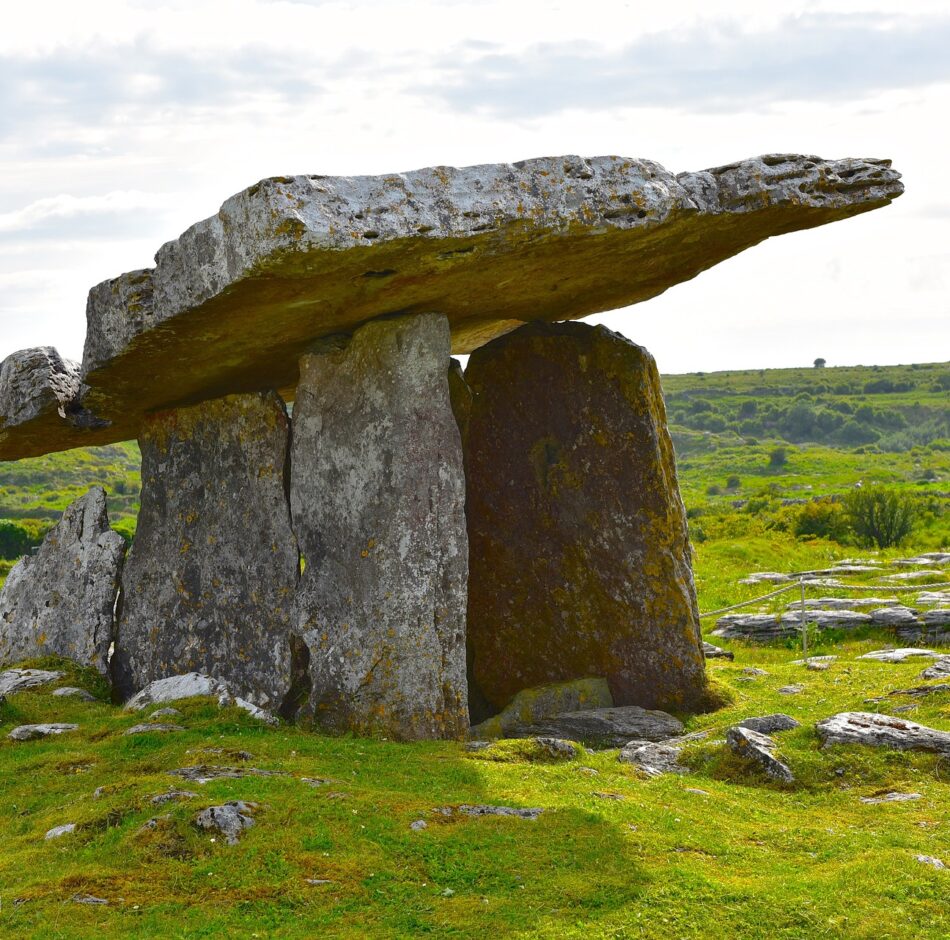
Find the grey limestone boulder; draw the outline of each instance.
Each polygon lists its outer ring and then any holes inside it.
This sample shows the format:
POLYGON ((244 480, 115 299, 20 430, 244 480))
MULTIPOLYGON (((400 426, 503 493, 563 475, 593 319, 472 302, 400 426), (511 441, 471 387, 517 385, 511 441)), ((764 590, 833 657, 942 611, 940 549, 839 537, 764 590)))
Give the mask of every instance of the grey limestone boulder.
POLYGON ((874 623, 886 626, 898 626, 908 624, 918 624, 917 610, 903 606, 894 606, 892 607, 885 607, 871 611, 870 617, 874 623))
MULTIPOLYGON (((129 699, 125 706, 129 710, 141 710, 154 705, 177 701, 185 698, 206 696, 215 698, 222 707, 233 705, 249 713, 253 717, 271 725, 279 723, 277 717, 270 712, 233 694, 231 687, 224 680, 198 673, 189 673, 164 678, 152 682, 129 699)), ((154 713, 151 717, 163 715, 180 715, 176 709, 162 709, 154 713)))
POLYGON ((939 659, 941 654, 932 650, 920 648, 898 648, 872 651, 856 658, 860 660, 871 660, 890 663, 901 663, 909 659, 924 658, 939 659))
POLYGON ((950 678, 950 656, 942 656, 925 669, 920 675, 921 678, 928 679, 933 679, 950 678))
POLYGON ((63 698, 67 697, 72 698, 76 698, 82 701, 91 702, 95 702, 96 698, 86 690, 81 688, 68 686, 55 689, 52 693, 52 697, 63 698))
POLYGON ((688 768, 678 762, 681 755, 681 747, 673 744, 656 743, 639 741, 632 741, 623 748, 618 757, 621 762, 633 764, 651 777, 655 777, 670 773, 677 774, 684 774, 688 772, 688 768))
POLYGON ((17 726, 6 735, 10 740, 22 742, 58 735, 78 730, 79 725, 72 723, 43 723, 17 726))
POLYGON ((460 434, 450 407, 448 380, 450 349, 449 323, 444 316, 432 314, 372 322, 358 330, 348 342, 302 357, 295 409, 290 497, 294 524, 304 562, 296 606, 295 631, 304 637, 310 655, 310 694, 303 707, 304 717, 329 730, 377 734, 398 739, 463 738, 469 730, 465 668, 465 617, 468 565, 464 481, 460 434))
POLYGON ((824 745, 843 744, 858 744, 902 750, 923 751, 950 754, 950 732, 936 730, 908 720, 881 714, 857 712, 844 712, 818 722, 816 729, 824 745))
POLYGON ((800 726, 799 722, 790 716, 780 713, 757 717, 750 717, 739 722, 737 727, 748 729, 764 735, 770 735, 776 732, 794 729, 800 726))
POLYGON ((126 547, 123 538, 109 527, 105 492, 97 485, 69 506, 58 523, 50 530, 36 554, 22 558, 11 571, 0 593, 0 662, 11 662, 48 655, 58 655, 95 668, 102 674, 108 674, 108 655, 114 632, 114 610, 126 547))
POLYGON ((13 669, 0 672, 0 696, 8 695, 49 684, 62 678, 64 673, 53 670, 21 669, 13 669))
POLYGON ((195 825, 200 829, 207 831, 216 831, 223 835, 228 845, 236 845, 241 834, 247 829, 253 827, 254 823, 253 814, 258 804, 241 801, 230 801, 223 804, 209 807, 201 811, 195 818, 195 825))
POLYGON ((53 840, 75 832, 77 828, 76 824, 70 823, 54 827, 47 831, 45 835, 45 840, 53 840))
POLYGON ((637 706, 618 706, 612 708, 592 709, 563 714, 532 724, 528 730, 533 734, 559 737, 601 747, 621 747, 631 740, 658 742, 683 734, 684 726, 678 719, 661 710, 650 710, 637 706))
POLYGON ((285 487, 290 424, 282 400, 273 392, 232 396, 150 416, 141 431, 142 493, 136 539, 122 576, 123 599, 113 662, 114 683, 124 698, 155 680, 188 672, 211 674, 225 681, 232 693, 269 709, 294 708, 294 655, 302 645, 291 636, 291 613, 300 568, 297 546, 291 527, 285 487))
POLYGON ((738 757, 757 763, 768 776, 779 781, 789 783, 794 781, 794 776, 790 768, 775 756, 776 742, 769 736, 747 727, 735 726, 727 730, 726 740, 729 747, 738 757))

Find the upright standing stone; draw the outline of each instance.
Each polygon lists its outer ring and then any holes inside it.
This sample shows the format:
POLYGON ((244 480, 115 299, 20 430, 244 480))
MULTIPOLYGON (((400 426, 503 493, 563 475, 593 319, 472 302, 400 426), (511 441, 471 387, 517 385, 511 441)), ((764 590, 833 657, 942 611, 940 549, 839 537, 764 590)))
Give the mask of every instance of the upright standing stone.
POLYGON ((297 628, 310 647, 312 687, 308 716, 322 727, 407 739, 461 737, 468 727, 465 669, 465 622, 467 559, 461 443, 448 396, 449 326, 444 316, 428 314, 373 322, 359 329, 344 348, 303 356, 294 413, 291 506, 304 563, 298 599, 297 628))
POLYGON ((236 695, 271 709, 293 709, 291 614, 300 561, 290 523, 285 477, 288 453, 289 421, 281 398, 272 392, 231 396, 151 416, 141 431, 142 495, 136 538, 123 575, 123 601, 113 666, 114 681, 124 698, 156 679, 189 672, 210 673, 226 681, 236 695))
POLYGON ((472 392, 466 435, 467 510, 470 551, 468 631, 471 695, 499 711, 523 688, 596 675, 607 679, 615 704, 674 709, 694 707, 703 699, 706 682, 685 514, 678 490, 673 453, 657 371, 649 352, 605 328, 575 323, 531 323, 473 353, 465 375, 472 392))
POLYGON ((49 655, 63 656, 107 674, 109 647, 113 639, 114 611, 125 547, 123 538, 109 527, 105 492, 97 485, 68 507, 60 520, 50 531, 35 556, 25 556, 12 569, 0 593, 0 663, 10 663, 25 659, 49 655))

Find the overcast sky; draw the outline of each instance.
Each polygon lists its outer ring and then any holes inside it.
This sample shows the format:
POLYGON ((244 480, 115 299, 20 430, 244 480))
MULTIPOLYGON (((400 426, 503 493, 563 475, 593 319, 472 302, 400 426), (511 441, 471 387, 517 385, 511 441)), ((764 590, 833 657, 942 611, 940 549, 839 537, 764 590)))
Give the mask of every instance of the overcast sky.
POLYGON ((908 192, 891 207, 820 229, 773 239, 646 303, 594 318, 651 349, 664 372, 802 365, 821 355, 831 365, 950 360, 950 8, 945 0, 777 3, 740 0, 653 4, 606 0, 442 0, 416 3, 379 0, 72 0, 60 2, 5 4, 0 49, 0 358, 19 348, 49 344, 72 358, 81 358, 87 289, 124 271, 151 265, 156 248, 217 208, 226 197, 267 175, 384 173, 440 164, 460 165, 572 153, 652 158, 674 172, 700 169, 771 151, 893 158, 908 192))

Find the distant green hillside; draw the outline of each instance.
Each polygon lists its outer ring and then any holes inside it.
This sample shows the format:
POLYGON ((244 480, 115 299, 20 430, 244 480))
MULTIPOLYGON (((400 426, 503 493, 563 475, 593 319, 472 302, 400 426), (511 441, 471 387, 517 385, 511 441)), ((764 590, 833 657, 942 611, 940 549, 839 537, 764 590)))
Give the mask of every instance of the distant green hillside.
POLYGON ((894 366, 779 369, 669 375, 662 378, 669 418, 679 455, 716 444, 711 435, 721 435, 726 439, 769 439, 794 443, 815 443, 842 449, 869 447, 885 452, 904 452, 920 446, 950 451, 950 362, 894 366))

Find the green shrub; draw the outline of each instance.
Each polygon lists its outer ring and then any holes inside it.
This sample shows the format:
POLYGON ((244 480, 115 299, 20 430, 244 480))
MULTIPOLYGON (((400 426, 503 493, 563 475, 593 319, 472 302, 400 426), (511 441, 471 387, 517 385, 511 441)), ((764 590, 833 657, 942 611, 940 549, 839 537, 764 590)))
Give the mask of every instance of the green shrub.
POLYGON ((847 538, 849 531, 849 521, 841 504, 827 500, 820 500, 803 505, 798 512, 793 525, 793 531, 796 536, 802 538, 825 538, 840 542, 847 538))
POLYGON ((899 545, 913 530, 918 513, 912 498, 895 490, 879 486, 873 486, 853 490, 845 497, 844 510, 850 524, 860 542, 869 547, 875 545, 880 549, 899 545))
POLYGON ((787 450, 783 447, 777 447, 770 452, 769 457, 769 467, 775 469, 785 466, 787 462, 787 450))

